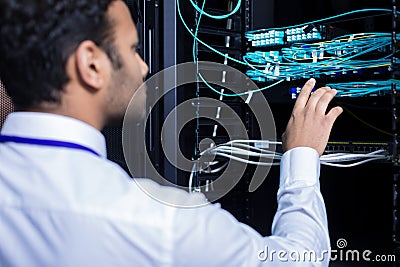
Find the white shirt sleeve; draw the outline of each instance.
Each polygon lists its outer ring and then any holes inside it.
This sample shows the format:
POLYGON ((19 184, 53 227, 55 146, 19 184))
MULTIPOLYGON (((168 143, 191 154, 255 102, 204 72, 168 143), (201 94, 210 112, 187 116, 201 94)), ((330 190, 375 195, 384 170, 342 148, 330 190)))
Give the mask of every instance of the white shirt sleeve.
POLYGON ((252 228, 239 222, 228 212, 220 208, 219 204, 205 206, 191 209, 177 209, 172 224, 174 236, 172 247, 176 250, 171 252, 173 256, 173 266, 220 266, 308 266, 328 266, 330 254, 329 239, 325 206, 319 187, 319 168, 320 164, 318 154, 314 149, 301 147, 286 152, 283 156, 281 162, 280 187, 278 193, 278 208, 272 225, 272 236, 263 237, 252 228))

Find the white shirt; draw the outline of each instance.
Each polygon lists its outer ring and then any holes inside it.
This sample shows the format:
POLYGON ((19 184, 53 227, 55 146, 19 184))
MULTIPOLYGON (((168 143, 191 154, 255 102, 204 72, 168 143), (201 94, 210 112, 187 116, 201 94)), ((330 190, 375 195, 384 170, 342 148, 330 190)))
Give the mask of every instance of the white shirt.
MULTIPOLYGON (((296 257, 295 252, 301 253, 306 250, 313 250, 319 255, 330 249, 325 207, 319 188, 319 158, 317 152, 310 148, 295 148, 285 153, 281 162, 280 188, 278 194, 278 209, 273 222, 272 236, 264 237, 248 226, 239 222, 218 204, 210 204, 195 208, 175 208, 156 201, 139 189, 138 182, 152 187, 157 192, 195 203, 206 201, 202 194, 190 194, 178 189, 160 186, 147 179, 132 179, 117 165, 106 159, 105 139, 99 131, 80 121, 67 117, 41 113, 16 112, 9 115, 0 134, 5 135, 72 142, 93 149, 100 157, 84 150, 8 142, 0 144, 0 266, 42 267, 51 266, 63 267, 70 266, 137 266, 142 267, 149 266, 182 267, 199 266, 298 266, 293 263, 285 263, 296 257), (286 251, 286 257, 282 251, 278 260, 278 254, 280 250, 286 251)), ((328 266, 329 254, 325 252, 324 261, 298 261, 299 266, 328 266)))

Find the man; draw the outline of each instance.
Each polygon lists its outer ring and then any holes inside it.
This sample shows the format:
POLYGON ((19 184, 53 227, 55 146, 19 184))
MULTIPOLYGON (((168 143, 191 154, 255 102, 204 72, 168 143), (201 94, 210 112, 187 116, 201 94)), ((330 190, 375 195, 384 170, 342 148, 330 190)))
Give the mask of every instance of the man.
POLYGON ((187 202, 205 202, 201 194, 190 194, 176 189, 160 186, 146 179, 138 179, 136 183, 118 166, 106 159, 104 138, 99 131, 106 125, 120 123, 130 98, 141 84, 148 71, 147 67, 135 50, 138 43, 137 31, 124 2, 119 0, 77 1, 63 0, 21 1, 3 0, 0 4, 0 77, 18 111, 9 115, 2 129, 0 139, 0 266, 211 266, 278 266, 282 264, 290 266, 327 265, 329 245, 325 207, 319 189, 319 157, 325 148, 332 125, 342 110, 338 107, 325 114, 328 104, 336 92, 328 88, 321 88, 308 97, 316 82, 312 79, 306 83, 296 103, 284 137, 284 147, 287 151, 282 158, 278 208, 273 225, 273 236, 263 237, 249 227, 240 223, 218 205, 210 204, 191 209, 184 209, 163 205, 141 191, 137 183, 149 184, 156 191, 187 202), (320 261, 290 262, 289 254, 291 250, 299 252, 313 250, 318 254, 320 261), (278 258, 278 254, 263 260, 272 251, 286 250, 287 261, 278 258))

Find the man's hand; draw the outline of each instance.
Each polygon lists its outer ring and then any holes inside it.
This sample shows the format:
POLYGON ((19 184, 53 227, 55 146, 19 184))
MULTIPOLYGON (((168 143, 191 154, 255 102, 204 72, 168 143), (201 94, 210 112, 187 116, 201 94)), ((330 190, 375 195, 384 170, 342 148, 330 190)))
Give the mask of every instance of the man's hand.
POLYGON ((289 121, 285 132, 282 137, 283 141, 283 147, 284 151, 297 147, 310 147, 316 150, 321 157, 327 144, 332 127, 336 119, 343 111, 341 107, 336 107, 331 109, 327 115, 326 111, 329 103, 336 94, 336 90, 326 87, 319 88, 310 96, 311 91, 315 85, 315 79, 311 78, 304 86, 301 91, 293 109, 291 117, 289 121))

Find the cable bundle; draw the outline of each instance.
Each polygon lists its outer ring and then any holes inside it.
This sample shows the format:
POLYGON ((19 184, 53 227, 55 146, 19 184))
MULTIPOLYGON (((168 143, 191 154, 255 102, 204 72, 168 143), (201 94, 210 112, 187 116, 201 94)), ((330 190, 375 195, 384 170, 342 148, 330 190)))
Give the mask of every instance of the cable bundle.
MULTIPOLYGON (((229 142, 206 149, 200 155, 205 155, 208 153, 249 164, 265 166, 279 165, 282 157, 282 153, 276 152, 268 149, 267 147, 278 145, 282 145, 282 142, 265 140, 234 140, 229 142), (248 160, 252 157, 256 157, 260 159, 259 161, 248 160)), ((385 149, 381 149, 376 151, 367 153, 333 153, 325 154, 320 157, 321 164, 339 167, 351 167, 375 160, 386 160, 390 159, 385 149), (345 163, 337 163, 339 162, 347 162, 345 163)))
POLYGON ((366 95, 370 95, 374 93, 378 94, 384 92, 390 93, 392 89, 391 88, 392 84, 395 84, 398 88, 400 85, 400 80, 389 79, 384 81, 373 81, 357 82, 335 83, 329 83, 325 85, 337 89, 337 93, 336 97, 358 97, 366 95))
MULTIPOLYGON (((269 81, 273 83, 254 91, 244 91, 238 94, 227 94, 210 86, 199 71, 198 77, 212 90, 218 94, 226 96, 250 95, 257 91, 261 91, 275 86, 284 81, 302 78, 308 78, 312 76, 317 78, 321 75, 337 75, 356 74, 362 70, 390 66, 390 53, 379 58, 364 60, 358 58, 377 51, 383 53, 390 51, 391 37, 390 33, 364 33, 345 35, 330 41, 319 41, 312 44, 306 44, 302 42, 293 42, 291 48, 284 48, 280 51, 269 51, 276 54, 272 56, 266 56, 265 52, 258 51, 249 53, 244 56, 243 60, 239 60, 217 50, 198 38, 197 34, 202 14, 215 20, 225 19, 236 13, 241 5, 241 0, 238 0, 236 5, 231 11, 224 15, 213 15, 204 11, 206 0, 202 2, 202 7, 197 6, 193 0, 189 0, 194 9, 200 13, 195 30, 190 29, 182 17, 179 0, 176 0, 178 14, 185 28, 193 37, 195 41, 203 45, 224 58, 251 68, 246 73, 251 79, 261 82, 269 81)), ((257 35, 268 33, 269 39, 274 31, 274 38, 281 38, 283 30, 288 34, 295 31, 301 34, 311 27, 311 37, 306 37, 307 41, 320 38, 314 25, 320 23, 355 14, 377 12, 384 14, 391 14, 391 9, 361 9, 289 27, 263 29, 246 32, 245 36, 249 41, 254 40, 257 35)), ((387 86, 369 87, 368 90, 349 92, 356 87, 350 82, 347 86, 340 83, 338 87, 332 86, 338 90, 337 96, 349 96, 356 97, 387 89, 387 86)), ((196 63, 195 53, 193 49, 193 58, 196 63)))
MULTIPOLYGON (((266 140, 235 140, 215 146, 209 148, 200 153, 200 156, 218 156, 247 164, 262 166, 275 166, 279 165, 283 154, 267 149, 272 146, 281 145, 283 142, 266 140), (250 158, 258 158, 258 161, 248 159, 250 158)), ((385 149, 380 149, 372 152, 358 153, 330 153, 324 154, 319 158, 322 165, 345 168, 352 167, 367 163, 372 161, 383 160, 391 161, 391 157, 385 149)), ((213 174, 218 173, 226 169, 228 162, 221 162, 214 160, 214 161, 201 164, 197 161, 194 162, 189 181, 189 192, 198 190, 196 184, 193 190, 194 178, 199 173, 204 173, 213 174)))
POLYGON ((250 52, 244 56, 244 60, 252 70, 246 72, 253 80, 263 81, 271 81, 279 79, 284 79, 288 80, 306 78, 313 76, 318 77, 322 75, 339 75, 354 74, 361 70, 382 67, 389 67, 391 62, 389 51, 390 51, 391 37, 390 33, 361 33, 357 34, 347 35, 328 41, 309 43, 294 43, 288 48, 283 48, 279 51, 272 51, 264 52, 260 51, 250 52), (378 59, 373 53, 381 55, 378 59), (366 60, 360 58, 367 56, 366 60))

